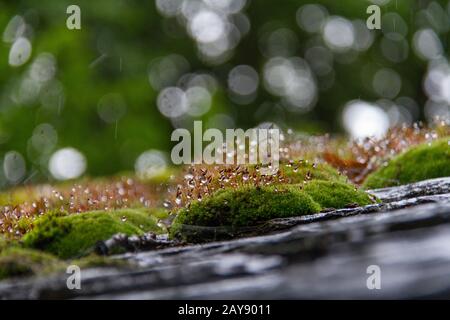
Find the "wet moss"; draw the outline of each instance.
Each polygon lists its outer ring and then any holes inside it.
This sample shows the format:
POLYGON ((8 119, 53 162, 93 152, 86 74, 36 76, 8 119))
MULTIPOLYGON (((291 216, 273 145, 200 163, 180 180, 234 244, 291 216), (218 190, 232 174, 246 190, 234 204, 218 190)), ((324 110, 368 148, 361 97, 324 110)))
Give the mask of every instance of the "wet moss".
POLYGON ((270 219, 270 218, 290 216, 301 213, 313 213, 319 211, 320 207, 307 195, 302 192, 298 186, 276 186, 264 187, 245 186, 237 189, 232 189, 220 190, 212 196, 200 201, 193 202, 189 209, 182 209, 179 213, 176 219, 177 223, 207 226, 218 226, 225 225, 242 226, 249 225, 258 221, 270 219))
POLYGON ((427 143, 411 148, 393 159, 385 166, 380 168, 376 171, 368 176, 364 183, 364 188, 371 189, 386 187, 401 185, 434 178, 450 176, 450 137, 446 137, 438 140, 430 144, 427 143))
POLYGON ((177 238, 189 241, 189 236, 185 231, 191 226, 218 227, 226 226, 235 227, 242 227, 251 226, 261 222, 276 218, 280 218, 304 215, 316 213, 327 207, 341 208, 349 204, 357 203, 359 206, 371 203, 369 196, 364 192, 355 189, 353 185, 332 181, 317 180, 308 182, 305 186, 300 184, 271 186, 262 187, 248 186, 232 189, 221 190, 200 202, 195 200, 189 208, 180 210, 170 229, 171 238, 177 238))
POLYGON ((371 204, 372 202, 367 193, 358 189, 353 185, 345 183, 333 181, 314 180, 304 185, 304 191, 323 208, 333 208, 337 209, 345 207, 348 205, 353 204, 360 206, 371 204))
POLYGON ((336 169, 329 165, 325 163, 319 163, 315 164, 310 161, 303 161, 299 163, 297 161, 290 165, 282 164, 282 169, 283 175, 290 179, 290 183, 294 184, 297 183, 301 183, 306 180, 315 180, 334 181, 346 183, 347 179, 344 175, 340 174, 336 169))
POLYGON ((49 213, 38 219, 35 223, 33 230, 24 236, 22 240, 26 247, 38 249, 51 253, 62 259, 78 257, 88 254, 97 241, 106 240, 118 233, 123 233, 129 235, 139 235, 145 232, 153 232, 160 233, 164 231, 157 224, 157 219, 152 213, 154 212, 144 209, 125 209, 114 211, 95 211, 68 215, 67 213, 55 212, 49 213))

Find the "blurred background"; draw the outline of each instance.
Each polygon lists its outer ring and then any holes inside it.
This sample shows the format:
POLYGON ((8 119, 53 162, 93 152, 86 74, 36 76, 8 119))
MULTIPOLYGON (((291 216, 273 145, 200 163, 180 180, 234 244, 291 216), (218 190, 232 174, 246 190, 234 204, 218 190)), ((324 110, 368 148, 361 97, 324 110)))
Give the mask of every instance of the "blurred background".
POLYGON ((308 134, 343 133, 356 138, 372 135, 380 136, 391 126, 422 120, 430 121, 437 116, 449 117, 450 111, 450 67, 448 61, 448 45, 450 25, 450 0, 330 0, 315 1, 291 0, 276 1, 224 0, 162 0, 150 1, 126 0, 67 1, 63 0, 30 0, 10 1, 1 0, 0 5, 0 188, 46 180, 67 180, 86 174, 94 176, 145 170, 152 166, 163 167, 170 164, 171 132, 176 128, 192 128, 194 120, 204 120, 204 128, 242 128, 276 126, 308 134), (375 3, 381 7, 381 30, 370 30, 366 27, 367 7, 375 3), (66 7, 76 3, 81 9, 81 30, 68 30, 66 7))

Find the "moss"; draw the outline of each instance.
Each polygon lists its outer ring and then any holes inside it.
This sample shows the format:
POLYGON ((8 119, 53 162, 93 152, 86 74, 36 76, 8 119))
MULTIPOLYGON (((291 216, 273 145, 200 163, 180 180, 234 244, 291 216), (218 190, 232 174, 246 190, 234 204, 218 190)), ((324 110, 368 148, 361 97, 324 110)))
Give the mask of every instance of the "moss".
POLYGON ((371 203, 369 196, 364 192, 357 190, 350 184, 320 180, 308 182, 304 187, 300 185, 284 185, 263 187, 247 186, 234 189, 221 190, 201 202, 197 201, 193 202, 189 209, 181 209, 170 229, 171 237, 187 239, 184 233, 188 226, 194 226, 217 227, 221 226, 242 227, 254 225, 260 222, 272 219, 310 214, 318 212, 327 207, 341 208, 351 203, 362 205, 371 203))
POLYGON ((317 212, 320 208, 309 196, 300 191, 298 186, 259 187, 249 186, 245 186, 237 189, 230 189, 218 191, 214 196, 206 198, 203 202, 197 201, 192 204, 189 210, 183 209, 177 217, 177 222, 186 224, 208 226, 218 226, 225 225, 242 226, 249 225, 255 222, 276 217, 284 217, 302 213, 310 213, 317 212))
POLYGON ((367 205, 372 203, 368 195, 364 192, 355 188, 353 185, 339 182, 315 180, 305 184, 304 191, 323 208, 342 208, 350 204, 367 205))
POLYGON ((27 234, 23 237, 23 242, 26 247, 35 248, 52 253, 57 256, 64 259, 82 256, 88 253, 98 240, 106 240, 118 233, 123 233, 129 235, 139 235, 145 232, 156 232, 158 233, 164 231, 157 224, 157 218, 153 216, 150 212, 144 209, 126 209, 109 212, 103 211, 96 211, 70 215, 63 213, 55 212, 47 214, 37 220, 32 231, 27 234))
POLYGON ((20 248, 21 247, 10 247, 0 252, 0 280, 8 278, 23 276, 29 276, 49 272, 52 270, 61 268, 64 264, 51 254, 41 252, 36 250, 20 248))
POLYGON ((309 161, 304 161, 301 163, 295 162, 295 164, 289 166, 285 164, 282 164, 282 171, 284 175, 290 179, 290 183, 294 184, 297 183, 302 183, 308 174, 311 180, 338 181, 344 183, 348 180, 344 175, 340 174, 336 169, 329 165, 325 163, 319 163, 313 166, 313 162, 309 161))
POLYGON ((412 148, 392 159, 386 166, 382 167, 373 173, 369 175, 364 183, 364 187, 369 189, 386 187, 400 185, 440 177, 450 176, 450 144, 449 146, 450 137, 446 137, 438 140, 430 144, 426 143, 412 148))

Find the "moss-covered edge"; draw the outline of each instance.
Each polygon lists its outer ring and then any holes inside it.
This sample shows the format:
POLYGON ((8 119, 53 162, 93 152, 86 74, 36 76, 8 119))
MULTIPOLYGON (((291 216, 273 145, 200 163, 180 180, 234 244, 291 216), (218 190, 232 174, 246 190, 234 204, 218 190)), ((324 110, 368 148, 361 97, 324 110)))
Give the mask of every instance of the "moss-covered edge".
POLYGON ((272 219, 304 215, 316 213, 325 208, 341 208, 350 204, 365 205, 372 203, 369 195, 350 184, 334 181, 315 180, 304 184, 269 186, 260 187, 250 186, 245 186, 234 189, 221 190, 201 201, 194 201, 189 208, 180 209, 170 229, 170 237, 175 238, 185 238, 183 234, 190 226, 215 227, 244 227, 249 226, 272 219))
POLYGON ((450 176, 450 137, 446 137, 430 143, 425 143, 411 148, 389 161, 387 165, 381 167, 367 177, 363 185, 367 189, 373 189, 401 185, 429 179, 450 176))
POLYGON ((161 210, 135 209, 124 209, 113 211, 95 211, 78 214, 69 214, 62 212, 50 212, 35 221, 33 230, 24 236, 22 240, 25 247, 37 249, 54 254, 56 256, 64 259, 84 256, 89 253, 94 245, 99 241, 108 239, 118 233, 123 233, 129 235, 140 235, 146 232, 150 232, 161 233, 165 231, 158 225, 156 216, 161 217, 162 215, 161 210))

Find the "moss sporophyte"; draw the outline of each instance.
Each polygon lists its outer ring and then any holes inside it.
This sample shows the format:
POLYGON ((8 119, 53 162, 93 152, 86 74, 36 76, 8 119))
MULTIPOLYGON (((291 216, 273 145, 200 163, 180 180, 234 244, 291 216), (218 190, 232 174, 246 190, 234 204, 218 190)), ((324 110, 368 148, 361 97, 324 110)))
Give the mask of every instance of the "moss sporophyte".
POLYGON ((268 174, 273 174, 278 170, 279 162, 280 130, 275 128, 269 129, 258 128, 248 129, 245 133, 243 129, 226 129, 225 139, 221 130, 212 128, 208 129, 203 133, 202 125, 202 121, 194 121, 193 157, 191 154, 192 145, 191 140, 191 133, 187 129, 179 128, 174 130, 171 136, 171 141, 179 141, 179 143, 173 147, 171 154, 171 159, 174 164, 215 164, 219 165, 226 164, 233 164, 242 165, 259 163, 263 165, 270 164, 270 167, 261 167, 268 174), (210 142, 204 149, 203 146, 203 141, 210 142))
POLYGON ((221 189, 202 199, 192 201, 188 207, 179 209, 176 217, 170 229, 170 233, 172 237, 190 241, 198 239, 191 231, 197 227, 228 227, 235 228, 251 226, 270 219, 306 215, 316 213, 326 208, 343 208, 350 204, 365 205, 373 202, 367 193, 358 189, 353 185, 344 181, 337 171, 325 165, 305 165, 297 164, 287 164, 284 174, 291 183, 274 183, 270 185, 264 184, 260 185, 244 184, 233 187, 221 189))
MULTIPOLYGON (((170 170, 167 176, 157 182, 128 176, 60 184, 56 186, 21 186, 0 195, 0 278, 44 274, 64 269, 68 262, 78 258, 77 264, 88 266, 110 265, 112 260, 93 255, 97 242, 109 240, 119 233, 126 235, 162 234, 169 232, 171 238, 188 242, 202 242, 216 239, 217 234, 225 230, 227 237, 256 234, 261 230, 270 230, 272 219, 311 215, 331 209, 369 205, 377 200, 348 181, 348 176, 334 169, 330 164, 337 164, 347 173, 353 162, 340 166, 339 159, 333 158, 328 163, 320 162, 314 152, 307 157, 293 157, 291 148, 291 157, 280 159, 280 167, 274 175, 263 175, 260 164, 232 165, 198 165, 170 170)), ((400 148, 394 150, 399 154, 368 176, 363 186, 367 189, 390 186, 450 175, 450 147, 448 133, 431 142, 409 131, 399 131, 412 140, 410 149, 400 148)), ((392 138, 380 157, 386 161, 389 148, 401 145, 392 138)), ((365 147, 361 146, 356 154, 363 155, 365 147)), ((381 145, 374 143, 373 153, 381 145)), ((369 152, 366 159, 372 158, 374 154, 369 152)))

